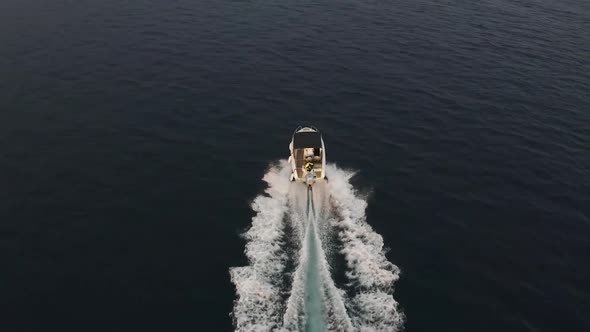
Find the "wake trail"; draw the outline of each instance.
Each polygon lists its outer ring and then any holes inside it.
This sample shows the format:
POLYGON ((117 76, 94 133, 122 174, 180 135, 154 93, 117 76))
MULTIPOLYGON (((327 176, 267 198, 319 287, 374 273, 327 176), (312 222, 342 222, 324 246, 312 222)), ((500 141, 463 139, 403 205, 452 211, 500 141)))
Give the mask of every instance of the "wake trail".
POLYGON ((288 259, 283 240, 285 230, 283 221, 287 208, 287 196, 290 184, 288 178, 291 171, 284 165, 273 166, 263 178, 268 185, 264 195, 258 196, 252 204, 252 208, 258 214, 253 218, 251 228, 243 235, 247 241, 245 252, 249 265, 242 267, 234 267, 230 269, 231 279, 236 288, 237 298, 234 303, 233 318, 236 331, 252 332, 276 330, 282 326, 282 296, 281 287, 284 270, 288 259))
POLYGON ((339 217, 335 225, 339 230, 338 235, 342 243, 342 253, 345 258, 347 265, 346 275, 353 295, 347 302, 347 308, 356 329, 362 331, 398 331, 403 327, 404 315, 398 309, 398 304, 393 297, 394 284, 399 278, 400 272, 399 268, 387 260, 382 237, 372 229, 366 221, 365 210, 368 202, 357 195, 350 181, 355 173, 340 169, 333 165, 327 165, 330 176, 329 190, 339 217))
POLYGON ((307 193, 308 206, 307 217, 308 228, 307 237, 307 244, 308 258, 306 270, 305 309, 306 318, 305 329, 306 332, 320 332, 325 331, 325 327, 323 307, 323 300, 321 295, 322 289, 321 281, 318 272, 320 270, 318 254, 318 239, 316 235, 316 223, 315 208, 313 202, 313 194, 310 186, 307 193))
POLYGON ((343 297, 343 291, 336 287, 331 277, 329 265, 320 239, 318 235, 316 207, 314 200, 313 190, 309 190, 300 184, 296 184, 292 199, 294 203, 293 214, 299 218, 299 224, 304 230, 298 266, 294 274, 290 297, 287 302, 287 307, 284 318, 284 329, 288 331, 353 331, 352 324, 346 312, 343 297), (300 197, 304 195, 299 191, 304 189, 307 193, 305 207, 298 203, 300 197), (304 214, 298 212, 304 210, 304 214))
POLYGON ((290 167, 286 161, 282 161, 269 169, 263 179, 269 185, 264 194, 255 198, 251 206, 256 213, 252 220, 252 225, 243 236, 247 240, 245 252, 248 262, 247 266, 230 268, 231 279, 236 288, 236 298, 232 315, 236 331, 397 331, 402 328, 404 317, 393 297, 393 284, 399 279, 399 269, 386 259, 382 237, 367 224, 365 215, 366 201, 357 195, 349 180, 355 174, 328 164, 330 183, 318 182, 309 189, 300 183, 289 183, 290 167), (346 283, 343 290, 337 287, 332 277, 331 257, 338 254, 344 256, 346 283))

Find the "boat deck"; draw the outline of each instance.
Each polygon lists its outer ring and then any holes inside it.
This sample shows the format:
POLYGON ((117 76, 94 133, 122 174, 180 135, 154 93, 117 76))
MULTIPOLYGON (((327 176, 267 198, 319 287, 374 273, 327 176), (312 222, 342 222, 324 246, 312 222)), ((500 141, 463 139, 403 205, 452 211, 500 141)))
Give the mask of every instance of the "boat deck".
MULTIPOLYGON (((304 174, 303 170, 306 162, 305 163, 304 153, 304 149, 295 149, 295 154, 294 152, 295 157, 296 169, 298 178, 303 178, 304 174)), ((314 171, 316 172, 316 176, 320 176, 321 174, 322 160, 320 159, 319 161, 317 160, 314 161, 314 171)))

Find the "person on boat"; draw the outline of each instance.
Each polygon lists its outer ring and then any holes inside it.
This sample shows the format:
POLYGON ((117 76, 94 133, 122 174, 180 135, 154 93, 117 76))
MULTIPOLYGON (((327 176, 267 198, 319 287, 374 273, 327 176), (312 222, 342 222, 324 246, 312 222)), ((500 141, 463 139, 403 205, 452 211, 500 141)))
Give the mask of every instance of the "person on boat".
POLYGON ((311 172, 313 168, 314 165, 313 162, 308 162, 305 164, 305 168, 307 172, 311 172))

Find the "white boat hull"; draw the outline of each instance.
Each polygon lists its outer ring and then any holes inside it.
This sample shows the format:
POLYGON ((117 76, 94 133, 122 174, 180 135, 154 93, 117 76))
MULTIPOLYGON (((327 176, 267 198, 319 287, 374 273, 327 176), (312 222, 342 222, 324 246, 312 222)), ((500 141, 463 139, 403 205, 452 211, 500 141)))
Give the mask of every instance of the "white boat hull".
POLYGON ((299 127, 294 133, 291 143, 289 144, 290 156, 288 161, 292 168, 291 181, 295 181, 304 183, 311 186, 316 181, 326 179, 325 169, 326 165, 326 155, 324 142, 320 132, 315 127, 299 127))

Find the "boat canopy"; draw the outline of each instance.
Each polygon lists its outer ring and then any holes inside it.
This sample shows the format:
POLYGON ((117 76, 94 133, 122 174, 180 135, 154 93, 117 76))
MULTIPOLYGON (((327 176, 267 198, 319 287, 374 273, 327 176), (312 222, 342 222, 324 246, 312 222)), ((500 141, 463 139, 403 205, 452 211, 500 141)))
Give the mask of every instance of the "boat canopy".
POLYGON ((298 132, 294 134, 293 139, 293 149, 312 148, 322 148, 321 138, 321 134, 316 131, 310 131, 308 132, 298 132))

